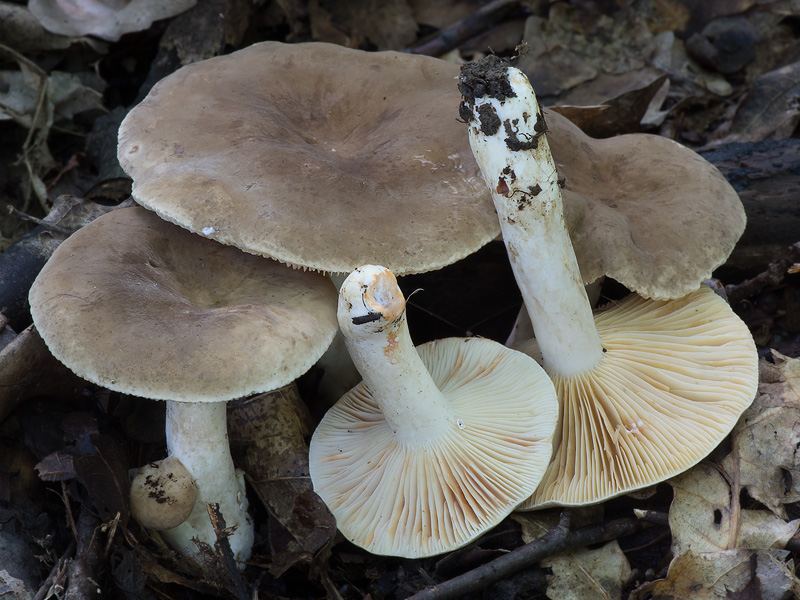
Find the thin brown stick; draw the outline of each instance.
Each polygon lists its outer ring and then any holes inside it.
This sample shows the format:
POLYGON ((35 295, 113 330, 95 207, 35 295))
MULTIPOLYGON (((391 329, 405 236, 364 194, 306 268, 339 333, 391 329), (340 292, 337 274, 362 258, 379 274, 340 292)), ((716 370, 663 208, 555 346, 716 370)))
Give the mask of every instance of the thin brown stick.
POLYGON ((454 578, 423 590, 412 596, 406 600, 448 600, 461 598, 468 593, 473 593, 529 567, 554 554, 572 548, 582 547, 589 544, 604 542, 626 536, 644 529, 649 524, 637 519, 619 519, 605 523, 582 527, 570 532, 568 510, 562 514, 560 522, 544 536, 516 549, 509 553, 454 578))
POLYGON ((789 271, 796 263, 800 262, 800 241, 790 246, 783 257, 776 261, 769 264, 766 270, 754 277, 735 285, 729 285, 725 287, 729 303, 734 307, 743 300, 757 294, 767 287, 781 284, 789 271))
POLYGON ((479 9, 473 14, 449 26, 442 29, 432 38, 408 49, 409 53, 438 57, 461 45, 468 40, 485 31, 509 16, 512 12, 521 10, 521 3, 517 0, 493 0, 479 9))

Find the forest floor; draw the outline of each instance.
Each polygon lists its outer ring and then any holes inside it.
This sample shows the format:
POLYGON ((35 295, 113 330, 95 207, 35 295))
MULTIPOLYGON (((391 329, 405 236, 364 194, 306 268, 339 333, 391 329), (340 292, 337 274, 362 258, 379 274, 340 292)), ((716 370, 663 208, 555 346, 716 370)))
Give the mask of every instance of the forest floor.
MULTIPOLYGON (((800 244, 800 6, 792 0, 595 0, 552 1, 292 0, 256 4, 245 0, 201 0, 177 5, 174 16, 154 21, 126 13, 103 18, 99 27, 53 34, 36 20, 70 22, 45 4, 0 2, 0 193, 9 210, 0 216, 0 453, 0 598, 214 598, 337 599, 472 598, 520 600, 538 598, 800 598, 795 562, 800 550, 800 244), (631 133, 654 133, 689 146, 718 167, 738 192, 749 221, 739 244, 711 281, 751 330, 759 353, 761 378, 757 398, 721 446, 688 472, 648 489, 588 507, 515 513, 471 544, 441 556, 416 560, 373 555, 345 540, 312 490, 305 469, 308 439, 324 409, 315 392, 320 373, 314 368, 291 387, 231 406, 240 428, 230 432, 236 462, 293 464, 297 469, 289 483, 245 468, 256 531, 254 554, 242 571, 233 566, 223 536, 203 569, 180 557, 129 517, 128 470, 164 456, 164 404, 127 396, 78 380, 53 359, 31 326, 26 291, 46 258, 70 231, 129 198, 131 182, 116 161, 116 132, 123 117, 159 80, 188 63, 231 52, 264 40, 287 42, 323 41, 370 51, 405 50, 459 63, 493 53, 518 58, 544 105, 555 108, 596 139, 631 133), (265 415, 273 420, 261 429, 240 425, 265 415)), ((469 257, 437 272, 400 278, 405 294, 424 289, 409 300, 408 317, 415 343, 452 336, 481 336, 505 342, 522 302, 501 242, 496 240, 469 257)), ((608 280, 600 292, 601 300, 617 300, 626 290, 608 280)))

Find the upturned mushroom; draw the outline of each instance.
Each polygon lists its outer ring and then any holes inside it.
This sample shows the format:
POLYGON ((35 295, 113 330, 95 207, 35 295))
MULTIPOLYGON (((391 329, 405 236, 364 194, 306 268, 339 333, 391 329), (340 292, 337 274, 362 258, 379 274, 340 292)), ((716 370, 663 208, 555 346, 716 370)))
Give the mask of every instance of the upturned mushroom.
POLYGON ((468 123, 470 144, 493 197, 512 267, 532 322, 543 365, 555 384, 560 404, 560 424, 555 436, 553 458, 540 486, 522 508, 593 503, 664 480, 698 463, 726 436, 754 397, 757 384, 757 354, 750 332, 722 299, 703 286, 680 299, 661 301, 632 296, 593 316, 565 223, 559 174, 550 153, 546 123, 526 76, 495 57, 463 66, 459 87, 464 97, 459 113, 468 123))
POLYGON ((292 269, 275 261, 253 256, 195 235, 162 220, 151 212, 139 207, 116 210, 77 231, 59 247, 38 276, 29 293, 34 323, 54 356, 80 376, 106 388, 128 394, 167 401, 166 437, 169 455, 179 460, 195 482, 198 494, 188 519, 161 534, 178 551, 202 561, 203 556, 195 540, 214 546, 217 538, 205 505, 216 503, 231 533, 228 540, 236 558, 242 562, 250 555, 253 538, 253 523, 248 514, 243 475, 235 470, 228 447, 225 404, 228 400, 281 387, 305 372, 320 356, 336 333, 335 288, 323 275, 292 269))
POLYGON ((335 515, 339 529, 350 541, 376 554, 418 557, 435 555, 464 545, 498 523, 535 489, 550 457, 552 436, 557 417, 556 394, 544 371, 529 357, 489 340, 477 338, 451 338, 413 347, 405 317, 405 301, 392 273, 383 267, 369 265, 358 268, 346 279, 340 291, 338 318, 349 350, 364 380, 329 409, 311 438, 309 467, 314 488, 335 515))

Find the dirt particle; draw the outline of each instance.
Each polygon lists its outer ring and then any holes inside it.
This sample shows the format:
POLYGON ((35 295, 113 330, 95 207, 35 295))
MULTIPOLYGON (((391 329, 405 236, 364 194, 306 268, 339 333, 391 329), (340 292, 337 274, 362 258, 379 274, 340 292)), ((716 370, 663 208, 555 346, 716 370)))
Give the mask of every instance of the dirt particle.
POLYGON ((493 106, 489 104, 483 104, 478 109, 478 113, 481 126, 481 132, 487 136, 495 135, 499 130, 501 122, 493 106))
POLYGON ((500 177, 497 184, 496 189, 497 193, 503 196, 507 196, 509 193, 509 188, 504 177, 500 177))
POLYGON ((516 96, 508 80, 507 69, 509 65, 504 59, 494 55, 490 55, 480 60, 466 63, 461 68, 458 87, 465 99, 480 98, 487 96, 503 101, 507 98, 516 96))

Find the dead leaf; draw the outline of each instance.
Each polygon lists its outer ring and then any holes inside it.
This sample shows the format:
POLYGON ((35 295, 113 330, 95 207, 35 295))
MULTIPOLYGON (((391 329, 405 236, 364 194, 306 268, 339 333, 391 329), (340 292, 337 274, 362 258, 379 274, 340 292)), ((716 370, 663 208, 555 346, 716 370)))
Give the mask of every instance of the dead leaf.
POLYGON ((312 36, 315 40, 330 42, 352 48, 387 50, 400 50, 412 43, 416 39, 417 23, 406 0, 311 0, 308 10, 310 15, 312 36))
POLYGON ((684 599, 701 600, 767 598, 777 599, 795 597, 800 591, 800 581, 793 574, 793 561, 787 560, 789 553, 783 550, 758 550, 734 549, 717 552, 696 552, 688 551, 675 558, 669 567, 667 578, 642 585, 631 594, 631 600, 667 600, 684 599))
POLYGON ((745 100, 734 117, 729 133, 720 143, 787 139, 791 136, 800 121, 800 62, 795 62, 762 75, 756 78, 745 100))
MULTIPOLYGON (((581 600, 587 598, 620 598, 622 589, 630 577, 632 569, 615 539, 597 548, 586 548, 560 553, 541 562, 541 566, 552 570, 552 575, 547 576, 548 585, 547 596, 553 600, 581 600)), ((528 543, 548 533, 559 521, 560 509, 512 514, 512 518, 521 525, 523 542, 528 543)), ((591 506, 571 509, 571 527, 579 527, 602 519, 603 509, 602 505, 591 506)))
POLYGON ((300 397, 295 384, 277 390, 228 404, 229 439, 234 462, 245 471, 246 477, 271 515, 289 535, 289 540, 274 536, 273 558, 273 575, 277 577, 296 562, 310 559, 333 539, 336 529, 334 518, 313 490, 308 470, 308 447, 304 439, 311 434, 313 427, 308 410, 300 397))
POLYGON ((28 53, 45 50, 65 49, 77 41, 83 41, 79 38, 67 37, 53 34, 45 30, 42 26, 30 13, 27 7, 18 4, 2 1, 0 5, 0 38, 7 45, 22 53, 28 53))
MULTIPOLYGON (((749 409, 745 412, 731 434, 735 437, 739 456, 740 483, 752 497, 766 506, 780 517, 785 517, 784 504, 800 501, 800 401, 800 359, 787 358, 773 351, 776 361, 774 367, 762 362, 762 374, 758 395, 749 409), (764 381, 768 377, 774 381, 764 381)), ((732 467, 724 462, 728 471, 732 467)))
MULTIPOLYGON (((79 78, 73 74, 57 71, 49 73, 46 80, 48 100, 52 105, 53 119, 58 120, 70 121, 75 114, 90 110, 104 110, 102 94, 95 90, 84 86, 79 78)), ((29 128, 33 126, 42 79, 28 71, 0 71, 0 79, 7 85, 7 91, 0 93, 0 120, 8 120, 12 119, 24 127, 29 128)))
POLYGON ((73 455, 61 451, 57 451, 47 456, 34 467, 39 473, 39 477, 44 481, 64 481, 74 479, 76 475, 73 463, 73 455))
POLYGON ((620 598, 624 587, 631 575, 631 567, 615 539, 598 548, 588 549, 580 549, 542 561, 540 566, 552 569, 552 575, 547 577, 548 582, 547 597, 553 600, 579 600, 587 598, 605 599, 620 598))
POLYGON ((76 396, 80 386, 76 386, 77 377, 52 356, 44 342, 32 326, 19 333, 13 340, 0 350, 0 423, 24 400, 35 394, 43 394, 69 391, 63 396, 76 396))
POLYGON ((123 34, 145 30, 155 21, 168 18, 184 12, 196 4, 196 0, 129 0, 125 2, 116 2, 112 0, 73 0, 66 2, 55 0, 30 0, 28 4, 30 11, 47 30, 64 36, 95 36, 108 41, 118 41, 123 34))
POLYGON ((624 93, 616 97, 606 101, 600 106, 587 107, 559 105, 550 108, 568 118, 590 136, 596 138, 605 138, 627 133, 633 133, 641 131, 641 123, 654 97, 668 81, 666 75, 661 75, 644 87, 624 93))
POLYGON ((788 523, 775 515, 763 510, 734 510, 730 485, 720 471, 708 463, 701 463, 695 467, 670 481, 674 491, 674 498, 669 513, 669 523, 672 534, 672 549, 674 557, 689 551, 697 553, 729 550, 733 548, 783 548, 800 527, 800 519, 788 523))
POLYGON ((657 32, 671 30, 680 33, 697 31, 712 19, 719 17, 736 14, 743 12, 755 4, 760 4, 759 0, 704 0, 700 3, 695 0, 653 0, 652 5, 652 11, 647 15, 647 19, 652 29, 657 32))
POLYGON ((129 512, 130 482, 128 475, 129 460, 126 453, 127 447, 123 440, 108 434, 91 434, 85 442, 85 452, 78 453, 72 460, 76 476, 88 491, 95 509, 99 512, 100 519, 106 523, 119 515, 123 524, 127 523, 129 512))

